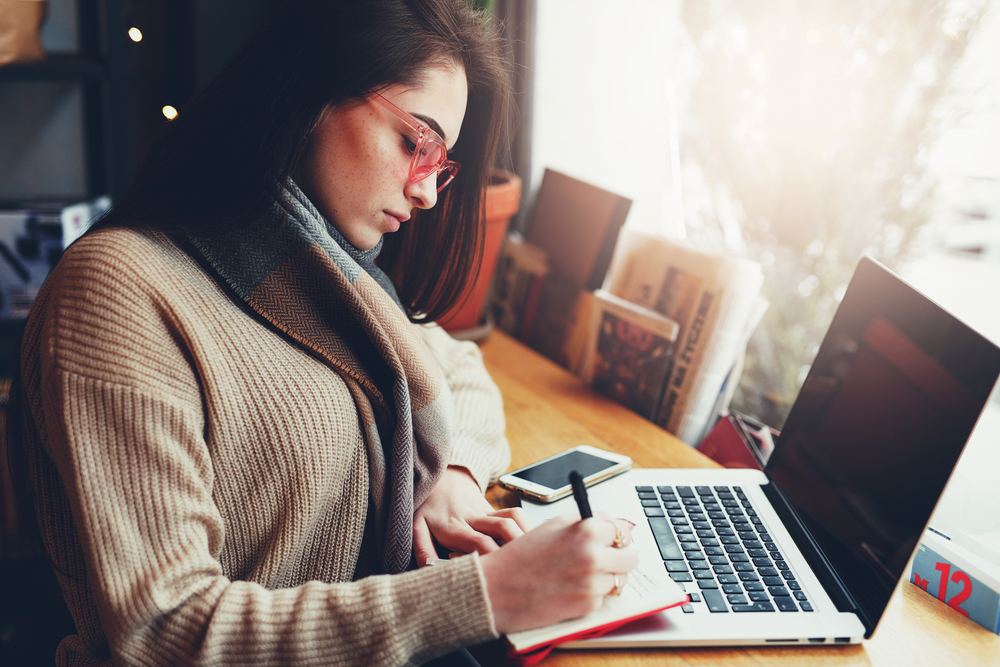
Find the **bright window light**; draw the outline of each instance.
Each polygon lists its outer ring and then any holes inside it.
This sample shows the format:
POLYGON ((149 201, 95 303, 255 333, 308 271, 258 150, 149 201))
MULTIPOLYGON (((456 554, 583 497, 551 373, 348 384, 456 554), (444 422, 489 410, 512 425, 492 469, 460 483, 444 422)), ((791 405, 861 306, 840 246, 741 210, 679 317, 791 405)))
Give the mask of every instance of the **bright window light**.
POLYGON ((169 120, 173 120, 176 117, 178 113, 176 109, 169 105, 167 105, 162 108, 163 115, 169 120))
POLYGON ((141 31, 137 27, 133 27, 129 29, 128 34, 130 38, 133 42, 140 42, 143 36, 141 31))

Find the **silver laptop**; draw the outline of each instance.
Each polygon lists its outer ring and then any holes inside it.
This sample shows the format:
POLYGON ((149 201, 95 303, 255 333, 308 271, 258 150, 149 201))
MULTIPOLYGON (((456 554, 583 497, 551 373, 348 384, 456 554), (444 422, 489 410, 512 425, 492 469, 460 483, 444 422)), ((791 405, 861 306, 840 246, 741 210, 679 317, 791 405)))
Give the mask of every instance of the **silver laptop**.
MULTIPOLYGON (((641 553, 641 568, 663 568, 688 592, 691 603, 636 622, 603 637, 564 645, 571 648, 859 643, 874 632, 1000 373, 1000 349, 871 259, 860 262, 763 472, 743 469, 636 469, 590 488, 590 504, 596 510, 635 521, 634 544, 641 553)), ((572 498, 545 505, 522 503, 536 525, 549 517, 576 511, 572 498)))

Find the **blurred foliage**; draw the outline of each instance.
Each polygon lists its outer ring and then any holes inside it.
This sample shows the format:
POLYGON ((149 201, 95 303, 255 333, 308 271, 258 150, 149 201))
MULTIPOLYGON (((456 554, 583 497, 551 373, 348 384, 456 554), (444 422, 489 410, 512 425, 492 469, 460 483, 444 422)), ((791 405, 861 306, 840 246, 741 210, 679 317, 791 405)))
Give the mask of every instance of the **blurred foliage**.
POLYGON ((926 153, 943 126, 934 109, 949 92, 949 82, 984 11, 984 6, 915 0, 696 0, 683 3, 683 19, 697 59, 684 140, 686 193, 693 173, 702 193, 686 200, 686 215, 694 237, 716 234, 714 240, 761 262, 766 273, 764 295, 772 303, 748 348, 746 367, 732 407, 780 428, 860 256, 867 253, 892 268, 912 253, 919 229, 929 221, 935 184, 925 162, 926 153))

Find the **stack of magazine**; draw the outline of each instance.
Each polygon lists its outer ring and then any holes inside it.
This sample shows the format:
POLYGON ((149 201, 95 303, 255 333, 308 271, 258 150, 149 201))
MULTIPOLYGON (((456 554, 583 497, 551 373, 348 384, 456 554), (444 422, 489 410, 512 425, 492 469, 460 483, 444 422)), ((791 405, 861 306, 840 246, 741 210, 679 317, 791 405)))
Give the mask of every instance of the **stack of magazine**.
POLYGON ((674 240, 632 232, 621 236, 603 289, 595 291, 580 375, 602 392, 653 421, 691 445, 697 445, 728 405, 740 377, 747 342, 769 304, 760 295, 764 277, 759 263, 726 253, 708 252, 674 240))

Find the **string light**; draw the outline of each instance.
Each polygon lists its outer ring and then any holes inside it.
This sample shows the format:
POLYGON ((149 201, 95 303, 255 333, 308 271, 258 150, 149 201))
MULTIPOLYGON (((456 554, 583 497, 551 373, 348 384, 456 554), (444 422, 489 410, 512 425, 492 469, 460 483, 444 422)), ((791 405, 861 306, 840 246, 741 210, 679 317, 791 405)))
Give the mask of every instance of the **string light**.
POLYGON ((140 42, 143 36, 141 31, 137 27, 133 27, 129 29, 128 34, 130 38, 133 42, 140 42))
POLYGON ((167 105, 162 108, 163 115, 169 120, 173 120, 176 117, 178 113, 176 109, 169 105, 167 105))

